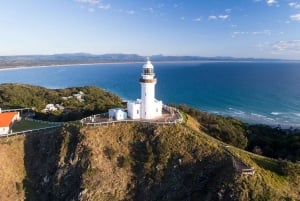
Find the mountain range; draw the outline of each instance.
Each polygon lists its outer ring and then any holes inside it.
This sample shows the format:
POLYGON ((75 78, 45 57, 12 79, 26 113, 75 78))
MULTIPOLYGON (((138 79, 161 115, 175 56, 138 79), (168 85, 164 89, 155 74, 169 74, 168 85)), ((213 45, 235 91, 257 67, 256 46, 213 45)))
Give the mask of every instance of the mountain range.
MULTIPOLYGON (((147 57, 136 54, 105 54, 97 55, 85 53, 73 53, 71 54, 64 54, 42 55, 29 55, 7 56, 0 56, 0 68, 20 67, 35 66, 59 65, 76 64, 83 64, 106 63, 131 62, 142 62, 146 60, 147 57)), ((214 61, 287 61, 285 60, 275 59, 253 58, 245 58, 223 57, 218 56, 216 57, 188 56, 175 56, 155 55, 150 56, 152 61, 214 61)))

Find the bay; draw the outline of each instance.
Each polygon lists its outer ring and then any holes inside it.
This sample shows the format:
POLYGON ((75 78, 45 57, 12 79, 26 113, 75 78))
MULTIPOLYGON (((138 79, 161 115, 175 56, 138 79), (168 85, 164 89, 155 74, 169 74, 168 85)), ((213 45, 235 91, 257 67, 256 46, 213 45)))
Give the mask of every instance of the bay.
MULTIPOLYGON (((280 124, 283 128, 291 126, 296 127, 300 127, 300 63, 294 62, 175 62, 157 63, 153 62, 158 82, 156 86, 156 97, 166 103, 173 103, 178 104, 183 103, 201 110, 225 116, 230 116, 238 118, 249 123, 262 123, 272 125, 276 125, 280 124)), ((2 70, 0 72, 0 83, 23 83, 43 86, 50 88, 62 88, 76 86, 94 85, 115 93, 125 99, 132 100, 140 97, 140 85, 138 81, 141 73, 143 63, 124 63, 122 64, 104 64, 82 65, 55 66, 2 70)))

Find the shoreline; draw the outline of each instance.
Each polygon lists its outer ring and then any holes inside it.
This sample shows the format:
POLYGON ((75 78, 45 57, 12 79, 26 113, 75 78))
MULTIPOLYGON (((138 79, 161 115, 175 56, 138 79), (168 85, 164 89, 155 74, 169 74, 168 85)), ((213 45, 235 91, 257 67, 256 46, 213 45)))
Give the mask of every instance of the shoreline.
MULTIPOLYGON (((16 66, 4 67, 0 67, 0 71, 14 70, 31 69, 35 68, 54 67, 59 67, 80 66, 101 65, 106 65, 121 64, 119 65, 125 64, 129 64, 144 63, 144 61, 117 61, 115 62, 106 62, 86 63, 76 63, 72 64, 68 63, 64 64, 57 64, 41 65, 23 66, 25 65, 16 66)), ((223 63, 256 63, 254 62, 261 63, 269 62, 276 63, 300 63, 300 61, 271 61, 251 60, 188 60, 168 61, 169 60, 163 61, 156 61, 154 60, 151 62, 156 63, 223 63)))

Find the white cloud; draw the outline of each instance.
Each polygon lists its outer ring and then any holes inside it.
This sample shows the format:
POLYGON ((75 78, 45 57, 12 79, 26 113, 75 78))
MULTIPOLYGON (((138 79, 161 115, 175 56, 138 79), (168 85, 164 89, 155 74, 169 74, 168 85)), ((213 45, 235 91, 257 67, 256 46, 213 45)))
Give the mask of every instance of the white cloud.
POLYGON ((194 21, 199 22, 203 19, 200 17, 196 18, 192 21, 194 21))
POLYGON ((238 31, 232 32, 231 36, 234 37, 240 36, 243 35, 254 35, 252 36, 261 35, 266 35, 268 36, 272 34, 272 31, 270 30, 265 30, 261 31, 254 31, 250 32, 246 31, 238 31))
POLYGON ((292 2, 288 4, 290 7, 298 9, 299 7, 300 9, 300 2, 292 2))
POLYGON ((228 14, 231 13, 232 9, 226 9, 225 12, 226 13, 228 14))
POLYGON ((300 53, 300 40, 293 40, 289 41, 278 41, 271 44, 270 45, 273 50, 279 52, 277 51, 281 52, 284 51, 295 52, 300 53))
POLYGON ((277 0, 266 0, 267 4, 270 6, 276 5, 278 3, 277 0))
MULTIPOLYGON (((278 1, 276 0, 265 0, 265 1, 269 6, 273 6, 274 5, 279 6, 278 3, 278 1)), ((252 0, 255 2, 262 2, 262 0, 252 0)))
POLYGON ((105 4, 101 4, 97 7, 100 9, 107 10, 111 8, 111 5, 109 4, 103 5, 105 4))
POLYGON ((111 8, 111 5, 109 4, 103 4, 101 0, 77 0, 75 1, 83 5, 82 7, 87 9, 89 12, 93 12, 97 9, 107 10, 111 8))
POLYGON ((221 15, 215 16, 217 15, 212 15, 207 18, 210 20, 219 20, 217 19, 223 20, 227 20, 229 17, 229 15, 221 15))
POLYGON ((97 4, 101 2, 98 0, 77 0, 77 2, 82 3, 93 4, 97 4))
POLYGON ((208 17, 210 20, 216 20, 217 18, 217 16, 213 15, 212 15, 208 17))
POLYGON ((224 20, 228 19, 229 15, 219 15, 218 18, 224 20))
POLYGON ((152 13, 154 13, 154 9, 151 7, 143 9, 145 11, 152 13))
POLYGON ((293 15, 290 16, 290 18, 291 20, 296 21, 300 21, 300 13, 297 14, 293 15))

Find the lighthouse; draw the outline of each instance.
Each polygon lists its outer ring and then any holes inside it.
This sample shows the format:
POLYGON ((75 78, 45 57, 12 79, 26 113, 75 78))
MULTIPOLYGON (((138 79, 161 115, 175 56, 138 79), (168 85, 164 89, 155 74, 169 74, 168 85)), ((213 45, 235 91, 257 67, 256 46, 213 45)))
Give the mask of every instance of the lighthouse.
POLYGON ((154 68, 151 62, 148 57, 147 61, 143 66, 141 76, 139 80, 141 87, 141 98, 133 102, 128 102, 127 104, 128 116, 133 119, 153 119, 161 116, 162 114, 162 101, 156 100, 155 95, 155 86, 157 82, 157 78, 155 77, 154 68))

